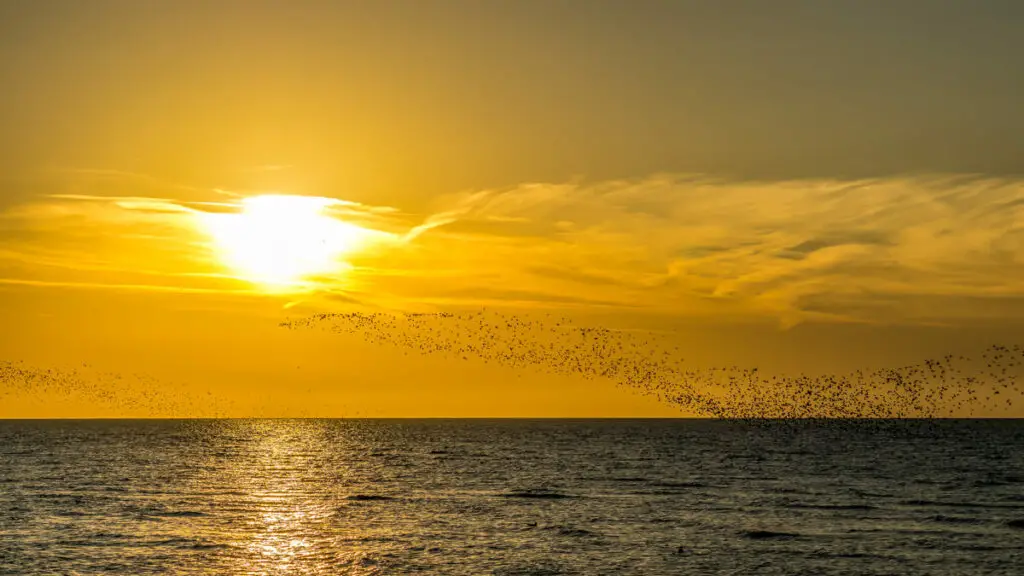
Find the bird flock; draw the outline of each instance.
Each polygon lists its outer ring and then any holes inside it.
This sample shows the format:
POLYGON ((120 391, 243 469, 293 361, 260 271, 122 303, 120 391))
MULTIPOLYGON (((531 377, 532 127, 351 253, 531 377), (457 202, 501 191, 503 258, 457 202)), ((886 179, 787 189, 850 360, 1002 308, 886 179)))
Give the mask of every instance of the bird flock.
POLYGON ((368 343, 396 347, 426 355, 440 355, 462 360, 474 359, 516 369, 536 369, 555 374, 572 374, 588 378, 605 378, 633 391, 655 397, 693 415, 739 420, 892 419, 987 415, 1008 410, 1021 395, 1018 379, 1024 366, 1024 347, 994 345, 975 358, 952 354, 911 365, 874 371, 859 370, 843 374, 794 375, 770 374, 755 368, 690 366, 682 357, 680 347, 660 333, 579 326, 567 318, 534 318, 485 310, 468 313, 322 313, 280 323, 287 329, 323 329, 331 332, 361 335, 368 343))
POLYGON ((134 373, 129 374, 98 370, 88 364, 69 368, 39 367, 20 361, 0 361, 0 403, 16 396, 33 397, 44 402, 66 400, 98 406, 105 406, 120 414, 128 413, 146 416, 186 415, 199 414, 219 414, 223 412, 222 402, 210 393, 197 395, 184 391, 179 387, 146 374, 134 373))
MULTIPOLYGON (((439 355, 463 361, 476 360, 518 370, 538 370, 554 374, 606 379, 635 392, 655 397, 690 415, 738 420, 893 419, 1006 414, 1023 395, 1018 383, 1024 372, 1024 347, 995 345, 972 357, 951 354, 902 367, 834 374, 775 374, 752 367, 704 367, 692 365, 683 358, 681 347, 666 333, 581 326, 567 318, 533 317, 483 310, 470 313, 324 313, 280 323, 288 329, 316 329, 358 335, 371 344, 389 346, 424 355, 439 355)), ((0 359, 0 402, 17 395, 70 399, 109 406, 117 412, 150 415, 222 415, 232 411, 231 402, 207 392, 182 389, 147 375, 97 371, 84 363, 80 368, 43 368, 0 359)))

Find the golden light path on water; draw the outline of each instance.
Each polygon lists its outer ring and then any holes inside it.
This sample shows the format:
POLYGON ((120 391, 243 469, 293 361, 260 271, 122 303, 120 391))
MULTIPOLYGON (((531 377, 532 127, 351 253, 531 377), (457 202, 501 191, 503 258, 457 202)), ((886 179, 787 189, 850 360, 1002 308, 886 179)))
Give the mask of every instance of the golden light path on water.
POLYGON ((247 492, 258 504, 260 512, 251 528, 251 540, 245 545, 250 557, 256 559, 254 568, 267 568, 284 572, 291 570, 308 555, 313 545, 308 538, 310 525, 325 513, 324 509, 310 502, 303 491, 302 470, 309 464, 304 457, 309 452, 295 442, 302 442, 290 434, 285 435, 263 434, 254 449, 258 462, 251 474, 240 474, 240 479, 249 484, 247 492))
POLYGON ((219 423, 218 437, 226 443, 221 448, 221 457, 209 457, 203 472, 194 478, 191 489, 200 492, 214 490, 209 498, 211 507, 240 507, 247 512, 242 525, 223 532, 234 535, 227 549, 232 552, 221 558, 230 574, 276 574, 307 573, 310 568, 334 565, 359 566, 359 552, 345 550, 340 546, 345 540, 337 522, 339 502, 345 503, 337 478, 345 473, 343 466, 327 466, 331 446, 338 443, 321 426, 292 420, 286 425, 244 420, 219 423))

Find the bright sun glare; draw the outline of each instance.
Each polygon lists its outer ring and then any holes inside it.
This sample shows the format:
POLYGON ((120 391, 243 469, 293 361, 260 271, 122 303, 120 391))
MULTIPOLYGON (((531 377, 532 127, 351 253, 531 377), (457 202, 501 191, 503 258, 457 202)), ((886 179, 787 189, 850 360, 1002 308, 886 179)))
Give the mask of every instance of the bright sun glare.
POLYGON ((271 288, 299 287, 307 277, 339 272, 345 266, 340 257, 358 248, 369 231, 326 214, 327 208, 340 202, 329 198, 281 195, 264 195, 243 198, 240 212, 228 214, 206 214, 204 220, 221 260, 239 276, 271 288))

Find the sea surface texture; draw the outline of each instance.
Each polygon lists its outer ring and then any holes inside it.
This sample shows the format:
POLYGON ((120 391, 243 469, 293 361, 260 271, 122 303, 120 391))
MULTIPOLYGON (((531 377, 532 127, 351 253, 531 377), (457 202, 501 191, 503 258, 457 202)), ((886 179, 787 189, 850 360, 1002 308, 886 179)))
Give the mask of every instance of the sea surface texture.
POLYGON ((250 421, 0 421, 0 573, 5 574, 674 574, 1024 574, 1024 421, 967 421, 837 424, 823 423, 759 425, 717 421, 250 420, 250 421))

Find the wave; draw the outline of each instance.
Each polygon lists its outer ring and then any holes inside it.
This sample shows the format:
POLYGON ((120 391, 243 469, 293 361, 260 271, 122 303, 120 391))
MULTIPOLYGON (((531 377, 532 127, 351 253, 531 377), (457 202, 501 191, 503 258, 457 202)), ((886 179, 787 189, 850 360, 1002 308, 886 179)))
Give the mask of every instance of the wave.
POLYGON ((787 540, 799 538, 801 535, 795 533, 770 531, 764 530, 754 530, 752 531, 745 531, 740 533, 740 536, 748 539, 761 540, 766 540, 770 539, 777 540, 787 540))
POLYGON ((179 511, 152 512, 148 514, 152 516, 165 517, 173 517, 190 518, 207 516, 207 514, 202 512, 189 510, 183 510, 179 511))
POLYGON ((833 510, 838 511, 846 510, 855 511, 874 510, 878 507, 865 504, 851 504, 847 505, 841 504, 815 504, 793 503, 779 505, 783 508, 802 509, 833 510))
POLYGON ((708 488, 709 486, 705 483, 693 481, 682 481, 678 482, 668 481, 662 481, 658 482, 651 483, 652 486, 666 488, 708 488))
POLYGON ((966 524, 977 524, 984 523, 986 520, 970 517, 966 517, 948 516, 940 514, 930 517, 930 520, 943 523, 966 524))
POLYGON ((356 494, 345 497, 345 499, 351 501, 389 501, 397 499, 390 496, 383 495, 369 494, 356 494))
POLYGON ((58 511, 54 513, 54 515, 64 517, 83 517, 87 515, 86 513, 80 511, 68 510, 66 511, 58 511))
POLYGON ((1024 508, 1024 505, 984 503, 962 502, 948 502, 916 499, 900 501, 900 504, 911 506, 941 507, 960 508, 974 508, 997 509, 1017 509, 1024 508))
POLYGON ((568 499, 577 498, 575 496, 559 492, 541 489, 528 489, 526 490, 518 490, 507 492, 501 495, 506 498, 535 499, 568 499))
POLYGON ((549 531, 553 531, 562 536, 577 537, 591 537, 598 536, 598 534, 589 530, 567 526, 552 525, 554 526, 546 526, 540 529, 542 530, 549 531))
POLYGON ((539 564, 540 565, 531 565, 498 569, 493 573, 497 576, 557 576, 564 573, 562 570, 555 566, 539 564))
POLYGON ((141 545, 158 547, 165 546, 181 549, 201 550, 208 549, 221 549, 231 547, 227 544, 217 543, 201 540, 186 538, 171 538, 169 539, 143 542, 141 545))

